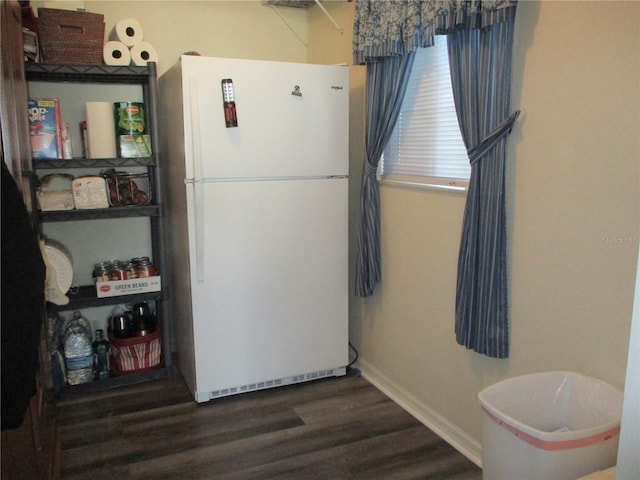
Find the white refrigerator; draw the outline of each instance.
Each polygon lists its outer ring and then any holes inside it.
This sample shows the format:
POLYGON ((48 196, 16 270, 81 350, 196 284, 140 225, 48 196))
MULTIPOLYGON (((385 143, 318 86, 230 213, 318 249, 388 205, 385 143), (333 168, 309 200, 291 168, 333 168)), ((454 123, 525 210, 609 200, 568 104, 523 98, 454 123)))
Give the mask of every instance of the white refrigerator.
POLYGON ((225 396, 345 374, 348 361, 348 67, 193 56, 182 56, 179 62, 159 78, 161 155, 167 224, 167 285, 169 290, 174 360, 198 403, 225 396))

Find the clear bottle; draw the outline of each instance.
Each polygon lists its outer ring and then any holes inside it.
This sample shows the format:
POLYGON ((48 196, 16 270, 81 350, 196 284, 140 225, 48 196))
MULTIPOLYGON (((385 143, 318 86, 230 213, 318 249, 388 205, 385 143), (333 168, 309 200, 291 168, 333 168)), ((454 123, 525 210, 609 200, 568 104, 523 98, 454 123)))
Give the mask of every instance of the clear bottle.
POLYGON ((72 318, 65 326, 63 337, 64 352, 67 380, 70 385, 75 385, 89 382, 93 380, 93 351, 91 333, 88 321, 83 317, 79 311, 75 311, 72 318))
POLYGON ((94 379, 99 380, 110 377, 109 350, 109 342, 104 337, 104 330, 99 329, 95 331, 95 339, 93 343, 93 353, 94 357, 93 361, 94 369, 94 379))

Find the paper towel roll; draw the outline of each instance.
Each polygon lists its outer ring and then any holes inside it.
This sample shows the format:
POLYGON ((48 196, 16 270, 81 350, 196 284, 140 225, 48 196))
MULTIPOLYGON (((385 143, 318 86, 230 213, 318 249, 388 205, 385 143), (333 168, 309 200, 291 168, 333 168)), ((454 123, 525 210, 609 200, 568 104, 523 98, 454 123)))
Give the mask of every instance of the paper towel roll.
POLYGON ((134 65, 139 66, 146 66, 147 62, 152 61, 158 63, 158 55, 154 47, 149 43, 144 41, 130 48, 131 59, 134 65))
POLYGON ((131 55, 128 47, 121 42, 117 41, 107 41, 103 48, 103 60, 106 65, 121 66, 128 66, 131 62, 131 55))
POLYGON ((116 149, 116 142, 114 112, 112 102, 86 102, 85 107, 86 120, 87 155, 88 158, 114 158, 117 156, 116 149))
POLYGON ((136 45, 143 41, 143 30, 138 20, 134 18, 127 18, 118 21, 111 32, 109 38, 110 40, 119 41, 129 47, 136 45))

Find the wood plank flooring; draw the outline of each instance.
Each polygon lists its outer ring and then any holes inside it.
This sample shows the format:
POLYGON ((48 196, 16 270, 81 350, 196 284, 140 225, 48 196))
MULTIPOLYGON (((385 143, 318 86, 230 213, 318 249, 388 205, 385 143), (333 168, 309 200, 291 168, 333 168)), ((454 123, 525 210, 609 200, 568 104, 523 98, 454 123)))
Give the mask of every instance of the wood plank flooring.
POLYGON ((351 373, 346 376, 228 397, 197 405, 188 392, 179 374, 175 373, 167 379, 95 393, 65 394, 59 399, 57 407, 62 442, 61 475, 62 480, 137 479, 295 480, 400 479, 481 479, 481 470, 361 377, 351 373))

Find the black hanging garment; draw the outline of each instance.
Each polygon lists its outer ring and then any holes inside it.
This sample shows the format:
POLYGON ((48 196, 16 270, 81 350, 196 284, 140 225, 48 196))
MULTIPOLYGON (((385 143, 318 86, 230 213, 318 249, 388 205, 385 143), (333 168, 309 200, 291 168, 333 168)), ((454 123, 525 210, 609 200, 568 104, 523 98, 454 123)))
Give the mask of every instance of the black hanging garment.
POLYGON ((38 240, 33 228, 21 194, 3 159, 2 165, 1 202, 1 318, 1 418, 2 430, 20 427, 31 398, 36 393, 36 374, 38 367, 38 347, 45 306, 44 288, 46 271, 38 240))

